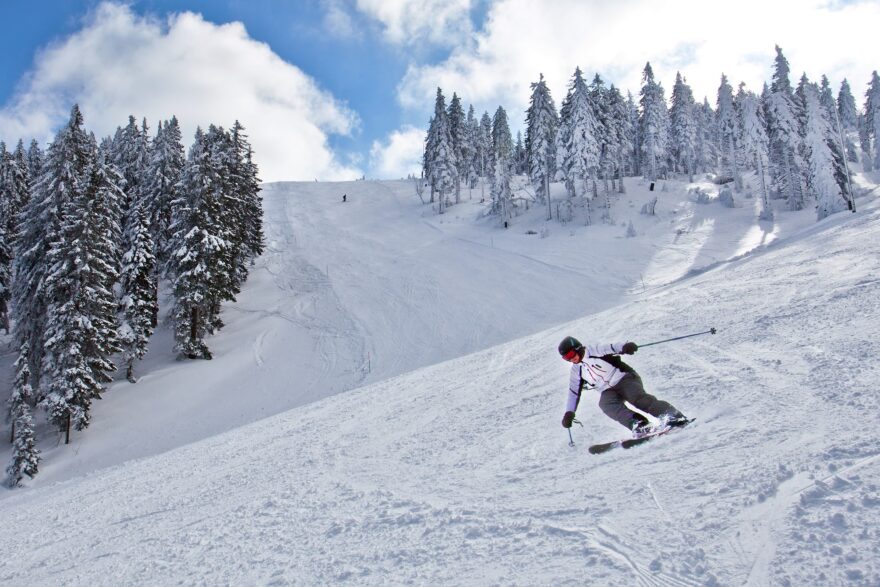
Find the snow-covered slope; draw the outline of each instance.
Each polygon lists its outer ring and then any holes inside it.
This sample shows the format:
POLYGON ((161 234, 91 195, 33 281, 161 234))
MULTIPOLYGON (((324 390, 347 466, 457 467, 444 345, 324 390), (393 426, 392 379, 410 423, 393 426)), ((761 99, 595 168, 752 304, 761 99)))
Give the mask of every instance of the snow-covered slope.
MULTIPOLYGON (((694 270, 734 256, 813 221, 810 214, 782 215, 782 223, 766 226, 755 223, 754 199, 734 210, 691 203, 682 184, 669 182, 664 191, 649 192, 647 184, 631 179, 614 212, 616 225, 544 222, 544 211, 533 209, 506 231, 495 226, 497 219, 482 217, 485 207, 479 203, 479 189, 463 193, 464 202, 439 217, 417 199, 412 182, 284 183, 264 186, 267 247, 236 303, 224 306, 225 330, 209 341, 216 360, 176 362, 168 328, 159 329, 139 373, 144 374, 135 386, 121 377, 94 406, 91 427, 65 447, 58 432, 45 426, 38 431, 44 458, 35 486, 166 451, 340 392, 515 339, 616 304, 630 292, 644 293, 694 270), (658 195, 657 215, 651 218, 638 213, 644 202, 658 195), (632 220, 640 236, 625 239, 625 224, 632 220)), ((0 358, 0 372, 11 382, 12 352, 0 358)), ((6 463, 9 448, 0 455, 6 463)))
MULTIPOLYGON (((422 217, 423 231, 396 229, 408 205, 384 208, 390 219, 375 222, 376 241, 339 239, 338 248, 297 242, 292 248, 318 247, 300 263, 280 252, 291 246, 270 234, 270 252, 238 304, 228 312, 228 333, 215 338, 219 359, 212 364, 168 364, 144 377, 191 383, 214 368, 224 377, 219 391, 258 394, 260 387, 298 389, 298 404, 323 394, 298 385, 300 370, 329 369, 342 387, 363 378, 365 385, 178 449, 57 483, 10 493, 0 504, 8 537, 0 547, 0 580, 7 584, 246 584, 795 585, 880 584, 880 451, 876 440, 880 279, 880 211, 874 202, 862 202, 859 214, 838 214, 818 224, 800 214, 782 218, 807 228, 756 226, 753 210, 692 206, 680 198, 653 220, 632 215, 642 236, 626 240, 622 226, 581 228, 553 226, 546 240, 516 229, 488 236, 466 217, 422 217), (617 437, 623 430, 600 414, 593 398, 584 398, 572 449, 560 424, 568 369, 554 350, 565 333, 596 342, 631 339, 641 343, 713 327, 720 333, 643 349, 630 360, 654 392, 699 420, 689 428, 632 450, 589 456, 587 445, 617 437), (535 272, 532 323, 548 328, 490 348, 516 329, 495 332, 474 317, 530 290, 517 281, 535 272), (335 313, 340 321, 321 346, 285 338, 265 326, 300 321, 305 332, 320 326, 307 320, 311 308, 322 321, 335 313), (392 298, 404 275, 412 275, 412 295, 439 306, 434 320, 404 316, 406 303, 392 298), (450 299, 446 272, 458 253, 472 268, 477 294, 457 280, 462 299, 450 299), (398 317, 417 322, 425 337, 388 343, 398 317), (505 272, 466 257, 481 251, 521 272, 489 289, 505 272), (306 275, 316 275, 311 293, 283 296, 283 282, 297 292, 306 275), (386 281, 386 292, 358 291, 357 278, 386 281), (487 348, 386 379, 375 379, 474 349, 487 348), (468 319, 481 329, 468 344, 457 341, 468 319), (294 366, 298 350, 330 365, 294 366), (554 291, 543 279, 565 277, 582 281, 554 291), (784 237, 728 263, 719 263, 779 234, 784 237), (361 251, 395 242, 381 262, 361 251), (577 312, 584 317, 563 324, 553 312, 577 312), (319 250, 326 254, 327 267, 312 265, 319 250), (370 356, 372 373, 362 370, 364 356, 370 356), (352 343, 349 353, 332 343, 352 343)), ((347 184, 350 199, 323 217, 341 231, 354 229, 339 218, 353 209, 366 219, 382 220, 365 208, 344 208, 359 201, 347 184)), ((315 207, 306 218, 283 195, 290 225, 322 220, 315 207)), ((278 209, 283 189, 267 190, 267 209, 278 209)), ((513 324, 529 332, 530 316, 504 315, 513 324)), ((101 436, 97 418, 83 439, 101 436)), ((364 190, 387 189, 366 181, 364 190)))

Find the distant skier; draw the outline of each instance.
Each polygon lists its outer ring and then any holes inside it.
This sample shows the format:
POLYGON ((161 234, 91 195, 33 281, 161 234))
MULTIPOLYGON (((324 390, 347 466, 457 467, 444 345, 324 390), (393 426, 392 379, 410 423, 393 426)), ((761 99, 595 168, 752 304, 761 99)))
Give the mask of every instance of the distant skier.
POLYGON ((344 204, 347 200, 347 194, 344 194, 342 198, 342 202, 343 200, 344 204))
POLYGON ((600 391, 599 408, 608 416, 639 435, 651 430, 651 424, 643 415, 630 409, 625 402, 641 411, 663 420, 671 427, 685 426, 689 420, 672 405, 649 394, 645 391, 640 377, 633 368, 622 361, 618 354, 634 354, 638 349, 638 345, 632 342, 585 346, 569 335, 559 345, 558 350, 563 359, 572 363, 566 411, 562 421, 562 427, 571 428, 583 389, 600 391))

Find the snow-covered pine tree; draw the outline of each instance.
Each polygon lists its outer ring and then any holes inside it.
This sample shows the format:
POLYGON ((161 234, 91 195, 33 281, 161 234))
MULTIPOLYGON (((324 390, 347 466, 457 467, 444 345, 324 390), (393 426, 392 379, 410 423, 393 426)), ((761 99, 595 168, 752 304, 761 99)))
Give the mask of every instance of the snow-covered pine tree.
POLYGON ((652 66, 648 62, 643 71, 643 83, 640 94, 640 124, 641 146, 643 174, 651 181, 665 175, 669 148, 669 118, 662 85, 655 81, 652 66))
POLYGON ((611 192, 609 180, 612 175, 614 161, 613 154, 615 149, 610 117, 609 92, 605 86, 604 81, 599 74, 595 74, 592 82, 587 89, 596 125, 595 133, 598 150, 598 164, 593 179, 593 191, 594 197, 598 196, 597 182, 600 178, 603 182, 604 193, 603 218, 606 222, 610 221, 611 192))
POLYGON ((826 106, 822 104, 821 90, 816 84, 810 83, 805 74, 801 79, 797 92, 801 116, 801 134, 806 164, 806 175, 808 191, 816 198, 817 219, 820 220, 833 213, 846 209, 849 198, 846 189, 846 178, 843 161, 843 155, 834 137, 834 133, 826 106), (843 187, 839 180, 843 179, 843 187))
POLYGON ((149 137, 140 129, 134 116, 130 115, 127 126, 118 128, 111 143, 110 162, 114 164, 125 180, 124 187, 126 198, 121 204, 121 215, 117 220, 121 228, 127 225, 127 215, 137 201, 142 200, 147 167, 149 163, 148 146, 149 137))
POLYGON ((30 200, 32 179, 28 162, 28 156, 22 140, 20 139, 12 156, 9 172, 7 179, 7 188, 11 206, 9 213, 7 228, 9 232, 10 243, 14 242, 14 238, 18 231, 18 216, 30 200))
POLYGON ((628 141, 630 148, 626 155, 626 169, 628 169, 627 175, 635 176, 641 174, 641 131, 639 123, 639 112, 634 98, 631 92, 627 91, 627 98, 626 105, 627 117, 628 141))
POLYGON ((716 144, 717 130, 717 118, 705 96, 703 103, 695 106, 696 133, 695 168, 699 173, 705 173, 717 170, 717 148, 716 144))
POLYGON ((153 144, 152 155, 146 173, 143 195, 144 203, 149 216, 151 233, 156 249, 156 254, 161 265, 166 263, 170 254, 168 249, 171 239, 170 225, 171 219, 171 204, 177 197, 177 188, 186 159, 178 121, 175 116, 170 120, 159 124, 153 144))
POLYGON ((632 130, 628 107, 619 90, 613 84, 609 87, 607 100, 608 126, 608 138, 613 164, 613 176, 618 182, 617 193, 625 193, 623 178, 630 160, 633 147, 632 142, 632 130))
POLYGON ((33 139, 30 144, 27 153, 27 161, 29 177, 32 183, 38 179, 42 170, 44 154, 37 141, 33 139))
POLYGON ((237 119, 230 132, 232 153, 231 158, 231 172, 232 192, 239 202, 239 218, 236 224, 242 246, 242 258, 236 272, 241 283, 245 281, 248 273, 247 268, 248 262, 263 253, 265 245, 265 239, 263 227, 263 210, 258 166, 253 160, 253 151, 243 126, 237 119))
POLYGON ((857 130, 858 126, 858 112, 848 79, 844 79, 841 84, 837 100, 837 108, 844 131, 852 132, 857 130))
POLYGON ((10 323, 9 322, 9 303, 11 299, 12 275, 11 271, 12 257, 12 247, 9 245, 6 228, 0 225, 0 328, 3 328, 5 334, 9 334, 10 323))
POLYGON ((579 66, 575 71, 561 113, 559 130, 557 134, 557 160, 570 194, 574 196, 586 193, 588 178, 595 178, 599 167, 599 158, 598 125, 590 98, 588 89, 579 66), (584 186, 579 191, 578 185, 584 186))
POLYGON ((464 157, 465 153, 465 116, 460 98, 454 93, 447 110, 447 118, 452 149, 454 156, 456 172, 454 181, 455 201, 456 204, 460 203, 461 182, 466 173, 467 165, 464 157))
POLYGON ((670 111, 670 128, 672 152, 676 171, 687 173, 690 182, 694 181, 694 176, 697 146, 697 124, 695 118, 695 103, 692 90, 678 71, 672 94, 672 105, 670 111))
POLYGON ((195 141, 190 151, 179 183, 178 198, 172 204, 172 245, 168 271, 173 279, 174 305, 170 313, 175 333, 175 348, 182 357, 211 359, 212 355, 204 339, 212 328, 212 308, 216 300, 223 298, 217 284, 224 284, 230 269, 225 265, 228 243, 223 232, 221 192, 217 190, 224 182, 212 160, 211 148, 201 128, 196 130, 195 141))
POLYGON ((522 137, 521 131, 518 130, 513 152, 513 168, 512 170, 514 175, 523 175, 527 173, 526 153, 522 137))
POLYGON ((47 257, 51 267, 46 279, 46 294, 50 302, 47 309, 45 355, 44 363, 50 379, 45 386, 45 402, 51 422, 67 433, 65 441, 69 442, 71 429, 81 430, 89 426, 91 401, 100 398, 106 384, 112 380, 110 375, 116 368, 111 355, 120 351, 117 318, 117 301, 113 289, 118 277, 116 242, 112 236, 120 231, 112 225, 117 221, 106 211, 114 206, 114 201, 125 197, 120 176, 102 153, 93 154, 94 160, 87 168, 85 185, 64 205, 59 235, 51 244, 47 257))
POLYGON ((425 158, 425 166, 426 174, 433 192, 438 192, 438 213, 444 213, 449 200, 449 195, 454 191, 458 172, 446 108, 445 101, 442 91, 438 86, 435 104, 435 109, 433 119, 429 129, 425 158))
POLYGON ((525 146, 529 177, 534 188, 538 200, 547 204, 547 220, 552 219, 552 212, 550 196, 550 183, 555 173, 556 156, 555 151, 555 140, 558 124, 558 117, 555 104, 542 74, 540 74, 539 81, 531 84, 532 93, 529 107, 526 112, 526 137, 525 146))
POLYGON ((726 75, 722 74, 718 90, 716 114, 718 127, 720 162, 720 175, 733 179, 736 190, 742 190, 742 182, 737 163, 737 138, 741 131, 737 128, 738 118, 734 108, 733 91, 726 75))
POLYGON ((14 152, 8 152, 4 143, 0 141, 0 218, 7 237, 7 245, 12 247, 18 230, 18 216, 30 197, 30 181, 26 155, 22 141, 19 141, 14 152))
POLYGON ((851 89, 848 82, 845 78, 841 84, 837 99, 837 112, 844 138, 848 161, 855 163, 859 161, 856 147, 853 136, 858 134, 858 121, 859 115, 851 89))
POLYGON ((472 196, 472 192, 480 175, 479 148, 480 127, 479 122, 476 118, 473 105, 469 105, 466 121, 466 139, 464 152, 464 156, 466 160, 466 176, 469 193, 469 200, 472 196))
POLYGON ((790 210, 799 210, 805 207, 805 197, 802 179, 805 167, 801 154, 799 127, 799 114, 789 77, 789 65, 780 48, 776 46, 776 57, 772 84, 764 104, 770 142, 770 160, 771 196, 785 199, 790 210))
POLYGON ((485 201, 485 195, 484 191, 486 180, 491 178, 493 166, 492 139, 492 119, 486 110, 480 118, 479 127, 478 154, 480 165, 480 176, 484 179, 481 183, 481 201, 485 201))
POLYGON ((873 169, 880 169, 880 148, 878 148, 878 142, 880 142, 880 77, 875 69, 872 74, 872 78, 866 93, 866 100, 864 109, 866 136, 873 140, 873 169))
POLYGON ((37 474, 40 460, 40 452, 36 447, 33 419, 31 412, 31 404, 33 400, 33 393, 30 383, 31 378, 28 363, 29 348, 26 342, 19 351, 19 356, 14 365, 16 375, 13 384, 9 402, 9 411, 12 428, 11 440, 13 444, 12 458, 6 470, 7 475, 6 484, 11 487, 18 486, 25 475, 32 478, 37 474))
POLYGON ((766 131, 766 125, 763 119, 763 113, 758 96, 751 92, 747 92, 741 83, 736 100, 740 118, 741 142, 746 161, 751 163, 755 166, 760 184, 761 202, 762 206, 759 216, 760 220, 773 221, 773 211, 770 204, 767 177, 769 140, 766 131))
POLYGON ((19 349, 26 343, 30 350, 27 356, 29 372, 32 378, 31 385, 36 392, 37 400, 42 398, 41 383, 47 313, 47 306, 52 299, 45 286, 50 267, 47 257, 51 245, 60 233, 62 213, 66 206, 80 195, 85 188, 87 170, 93 159, 91 140, 83 128, 83 119, 78 105, 74 105, 68 123, 57 134, 40 165, 41 174, 34 184, 31 198, 19 216, 19 232, 16 240, 13 279, 12 303, 15 319, 14 336, 19 349))
POLYGON ((136 205, 129 217, 125 240, 129 247, 122 257, 120 280, 122 316, 120 322, 119 335, 123 356, 123 361, 126 366, 126 378, 132 383, 136 382, 134 375, 134 364, 146 354, 150 337, 157 322, 158 308, 156 261, 154 253, 154 245, 150 232, 148 212, 143 205, 136 205))
POLYGON ((499 106, 493 118, 492 133, 492 149, 493 171, 491 188, 492 200, 492 213, 500 214, 503 225, 507 227, 513 213, 512 206, 511 178, 513 162, 513 143, 506 113, 503 107, 499 106))

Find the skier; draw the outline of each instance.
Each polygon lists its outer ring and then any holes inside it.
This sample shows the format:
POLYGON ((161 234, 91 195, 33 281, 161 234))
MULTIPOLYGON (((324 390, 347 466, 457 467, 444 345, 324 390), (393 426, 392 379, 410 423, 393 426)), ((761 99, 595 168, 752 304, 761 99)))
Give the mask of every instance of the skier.
POLYGON ((645 391, 640 377, 633 368, 622 361, 618 354, 634 354, 638 349, 637 343, 632 342, 585 346, 569 335, 558 345, 558 350, 563 359, 572 363, 566 411, 562 421, 562 427, 571 428, 583 388, 600 392, 599 407, 609 417, 631 430, 636 437, 651 431, 651 424, 645 416, 629 408, 625 402, 636 408, 657 418, 672 427, 684 426, 690 421, 673 406, 649 394, 645 391))

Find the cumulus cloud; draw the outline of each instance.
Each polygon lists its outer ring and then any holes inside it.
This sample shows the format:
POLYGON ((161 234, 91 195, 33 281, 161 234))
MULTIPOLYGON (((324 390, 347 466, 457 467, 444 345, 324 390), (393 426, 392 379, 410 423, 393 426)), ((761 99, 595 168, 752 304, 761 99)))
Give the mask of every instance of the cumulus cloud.
POLYGON ((299 179, 352 179, 363 173, 337 160, 327 142, 330 134, 350 135, 359 125, 358 117, 344 104, 325 91, 299 69, 279 57, 265 44, 251 39, 241 23, 214 24, 191 12, 175 14, 164 20, 137 16, 126 6, 106 2, 97 7, 80 31, 40 51, 32 71, 20 82, 17 94, 0 111, 0 135, 10 141, 23 137, 49 138, 53 130, 66 120, 72 103, 79 102, 88 128, 100 136, 109 135, 127 122, 128 114, 147 118, 154 130, 157 122, 177 115, 188 147, 196 127, 212 123, 228 127, 237 119, 247 128, 264 181, 299 179))
POLYGON ((386 141, 374 141, 371 149, 370 158, 371 168, 376 177, 384 179, 404 178, 411 174, 418 176, 421 172, 422 160, 426 131, 412 126, 406 126, 391 133, 386 141))
POLYGON ((419 41, 426 40, 432 43, 447 46, 455 45, 470 35, 472 28, 470 18, 471 0, 357 0, 356 5, 359 10, 382 25, 385 37, 394 44, 411 45, 419 41))
POLYGON ((352 16, 342 0, 322 0, 322 4, 324 11, 323 22, 325 30, 334 36, 346 39, 357 39, 361 37, 361 33, 352 16))
POLYGON ((714 106, 722 72, 735 85, 742 81, 757 92, 770 77, 776 43, 781 46, 792 67, 793 83, 804 70, 812 80, 826 73, 836 89, 845 76, 859 94, 877 66, 874 31, 880 19, 880 3, 873 1, 786 0, 744 0, 725 6, 703 0, 679 0, 672 5, 648 0, 544 0, 538 15, 531 0, 499 0, 490 7, 484 28, 474 36, 474 42, 456 47, 448 58, 441 63, 411 66, 398 88, 398 99, 403 106, 425 112, 431 108, 438 85, 449 95, 454 91, 465 100, 491 112, 500 103, 511 113, 512 125, 522 124, 519 114, 528 106, 529 85, 543 73, 559 106, 576 65, 590 77, 595 73, 624 90, 639 91, 644 64, 650 60, 657 79, 663 83, 669 98, 676 71, 681 70, 700 101, 705 95, 714 106))

